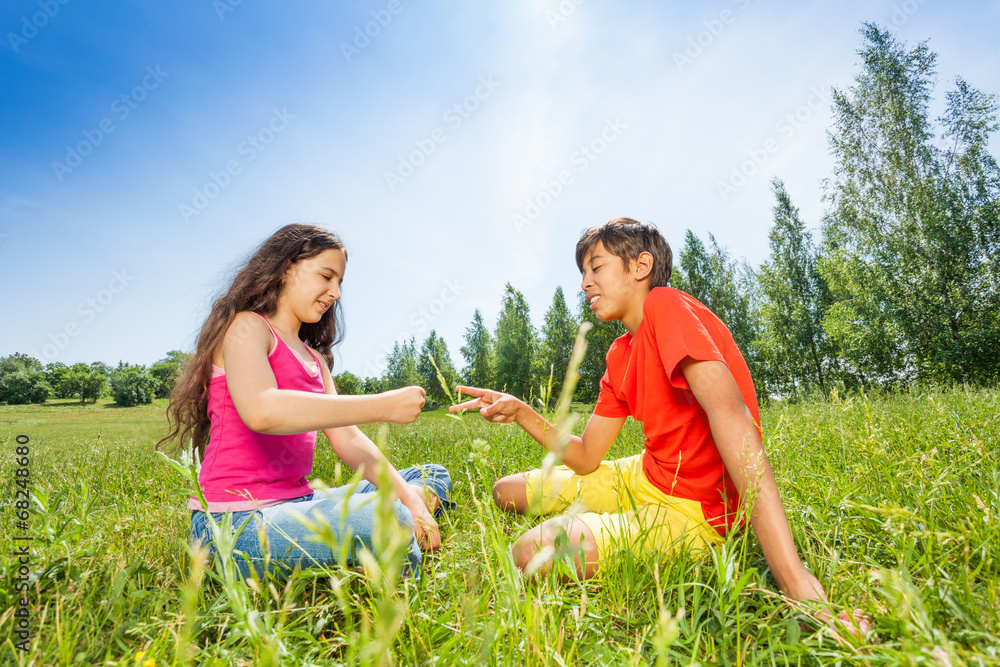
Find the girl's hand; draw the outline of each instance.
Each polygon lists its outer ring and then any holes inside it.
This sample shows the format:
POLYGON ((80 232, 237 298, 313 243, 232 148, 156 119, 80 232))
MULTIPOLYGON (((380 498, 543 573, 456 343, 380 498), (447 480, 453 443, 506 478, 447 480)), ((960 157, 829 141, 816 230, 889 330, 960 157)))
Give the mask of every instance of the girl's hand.
POLYGON ((449 407, 449 412, 453 413, 478 408, 481 415, 489 421, 496 423, 507 423, 516 422, 521 414, 522 407, 526 407, 523 401, 511 395, 487 389, 463 386, 457 386, 458 393, 478 397, 473 400, 449 407))
POLYGON ((409 424, 416 420, 425 404, 426 391, 421 387, 417 386, 411 386, 388 391, 382 394, 387 400, 387 417, 385 421, 401 424, 409 424))
POLYGON ((439 527, 426 505, 422 495, 415 487, 410 487, 414 489, 401 498, 402 503, 410 510, 414 524, 414 533, 422 551, 434 551, 441 546, 439 527))

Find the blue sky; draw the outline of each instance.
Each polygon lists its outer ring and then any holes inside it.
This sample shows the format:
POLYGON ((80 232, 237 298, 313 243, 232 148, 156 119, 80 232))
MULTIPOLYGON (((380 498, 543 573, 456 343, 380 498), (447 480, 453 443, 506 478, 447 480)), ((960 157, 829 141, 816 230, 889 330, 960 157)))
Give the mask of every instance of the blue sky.
POLYGON ((0 356, 22 351, 53 362, 153 363, 171 349, 192 350, 210 304, 240 260, 283 223, 318 222, 343 235, 351 254, 342 295, 348 335, 336 354, 336 371, 377 374, 395 338, 439 332, 460 366, 459 346, 476 307, 493 326, 507 281, 525 293, 538 325, 559 284, 574 301, 579 281, 572 250, 582 228, 624 215, 656 223, 677 251, 688 227, 704 239, 708 233, 756 267, 765 259, 773 202, 768 181, 781 177, 807 223, 816 228, 823 210, 821 180, 832 173, 826 135, 830 122, 828 89, 849 87, 857 69, 861 22, 878 21, 910 46, 925 39, 939 56, 935 111, 957 75, 986 92, 1000 93, 1000 3, 881 0, 816 3, 721 0, 703 3, 577 0, 441 3, 398 0, 346 3, 217 1, 167 3, 16 0, 0 9, 0 272, 5 326, 0 327, 0 356))

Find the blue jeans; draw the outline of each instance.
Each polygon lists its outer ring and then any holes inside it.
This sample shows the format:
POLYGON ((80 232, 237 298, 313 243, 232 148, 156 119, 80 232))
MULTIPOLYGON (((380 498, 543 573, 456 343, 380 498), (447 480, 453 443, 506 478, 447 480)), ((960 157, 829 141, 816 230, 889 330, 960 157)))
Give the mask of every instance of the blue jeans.
MULTIPOLYGON (((293 515, 300 512, 311 520, 329 524, 339 546, 345 538, 353 538, 347 550, 346 565, 357 565, 356 549, 361 546, 373 552, 373 534, 378 506, 375 494, 376 486, 363 479, 352 491, 349 485, 317 492, 264 508, 231 513, 234 531, 245 525, 236 537, 234 559, 241 576, 248 579, 252 567, 260 577, 265 573, 265 555, 270 559, 270 571, 280 576, 295 567, 330 566, 342 561, 328 544, 311 540, 313 533, 293 515), (259 535, 262 529, 266 536, 266 554, 259 535)), ((436 513, 438 517, 444 509, 453 509, 450 474, 444 467, 436 464, 409 467, 398 472, 407 483, 424 488, 442 500, 436 513)), ((206 514, 201 511, 192 511, 189 541, 209 545, 209 558, 216 557, 217 550, 206 514)), ((408 529, 412 536, 413 520, 411 513, 398 498, 393 501, 393 511, 398 524, 408 529)), ((407 570, 418 577, 422 554, 414 535, 407 554, 407 570)), ((213 513, 216 522, 221 524, 223 513, 213 513)))

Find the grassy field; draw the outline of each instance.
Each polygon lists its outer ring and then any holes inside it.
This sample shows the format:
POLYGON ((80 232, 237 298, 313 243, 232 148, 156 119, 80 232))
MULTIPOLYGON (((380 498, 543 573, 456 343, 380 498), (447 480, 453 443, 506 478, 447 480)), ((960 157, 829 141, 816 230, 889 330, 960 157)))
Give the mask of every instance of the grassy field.
MULTIPOLYGON (((222 566, 203 570, 186 550, 188 479, 153 452, 153 442, 165 431, 164 400, 138 409, 55 400, 41 406, 0 406, 3 478, 0 549, 0 665, 269 665, 397 664, 402 665, 783 664, 1000 664, 1000 390, 922 390, 889 397, 854 397, 770 407, 763 414, 766 441, 799 549, 836 604, 864 609, 874 620, 874 631, 864 642, 808 623, 807 611, 790 607, 779 595, 751 531, 740 533, 706 557, 657 559, 627 553, 605 564, 592 581, 524 580, 513 568, 508 544, 534 520, 500 513, 490 502, 490 486, 500 475, 540 465, 542 451, 514 426, 489 426, 475 414, 456 421, 439 412, 424 414, 413 426, 369 429, 398 467, 432 460, 450 467, 460 508, 443 519, 444 548, 426 558, 421 581, 400 581, 392 562, 371 562, 367 574, 341 569, 300 573, 285 584, 242 585, 222 566), (16 451, 18 435, 29 436, 32 499, 27 531, 15 525, 16 451), (18 583, 29 582, 29 651, 17 651, 18 583), (24 534, 33 537, 26 570, 15 555, 24 534)), ((333 484, 343 472, 321 435, 313 476, 333 484)), ((610 455, 630 455, 641 449, 641 427, 630 421, 610 455)))

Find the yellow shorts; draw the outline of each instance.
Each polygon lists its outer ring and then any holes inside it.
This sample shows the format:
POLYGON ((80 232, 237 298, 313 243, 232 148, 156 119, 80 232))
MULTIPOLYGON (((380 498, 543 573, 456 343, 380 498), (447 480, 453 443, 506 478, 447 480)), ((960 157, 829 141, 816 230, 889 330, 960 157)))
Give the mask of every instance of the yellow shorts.
POLYGON ((585 524, 594 535, 601 559, 615 549, 626 549, 633 552, 667 552, 685 547, 695 552, 725 541, 717 530, 706 522, 700 503, 696 501, 667 495, 648 480, 642 468, 643 453, 627 458, 602 462, 597 470, 587 475, 578 475, 566 466, 556 466, 543 480, 543 471, 538 469, 525 473, 528 501, 545 514, 563 512, 576 501, 581 512, 574 515, 585 524))

